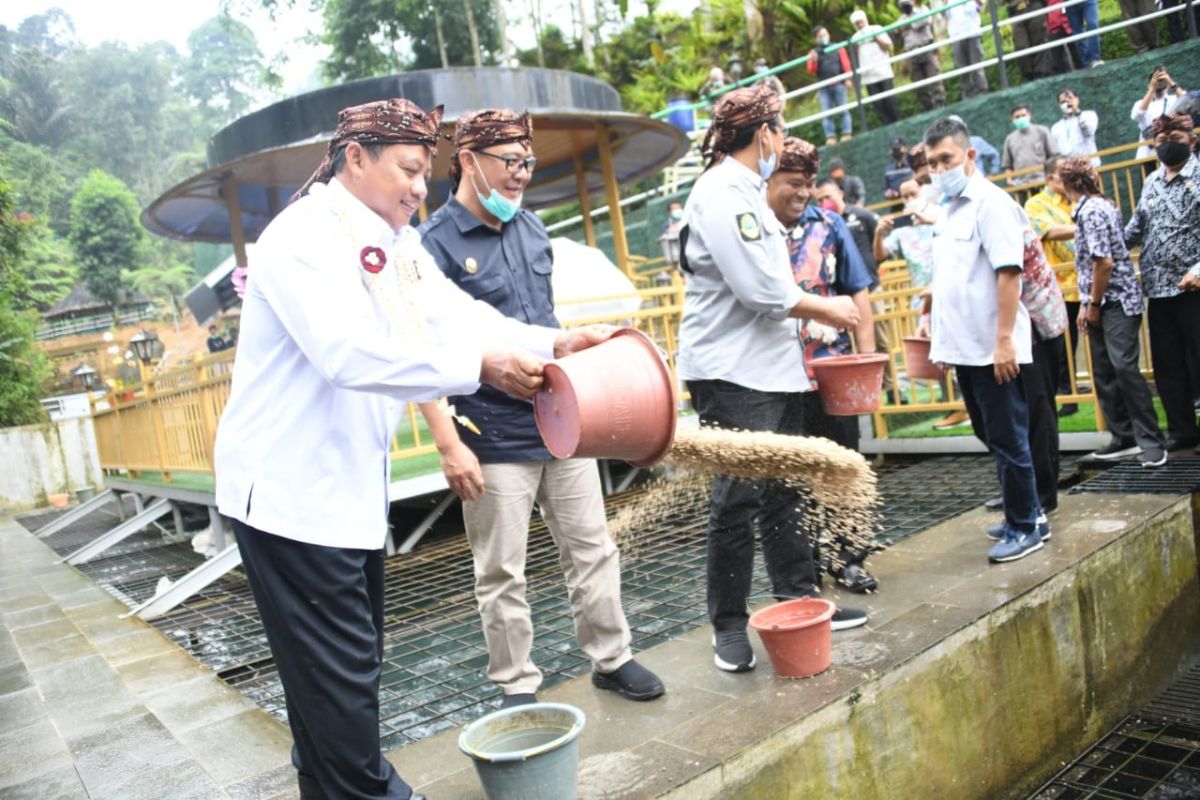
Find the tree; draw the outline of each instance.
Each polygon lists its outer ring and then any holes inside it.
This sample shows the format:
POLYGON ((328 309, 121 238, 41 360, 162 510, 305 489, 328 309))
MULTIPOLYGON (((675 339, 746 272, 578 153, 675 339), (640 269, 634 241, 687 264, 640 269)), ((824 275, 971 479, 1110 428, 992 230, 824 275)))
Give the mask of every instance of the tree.
POLYGON ((268 75, 255 35, 246 24, 223 15, 208 19, 188 36, 189 55, 180 65, 180 83, 187 93, 196 100, 209 123, 208 127, 214 129, 244 114, 249 108, 254 97, 265 85, 268 75))
POLYGON ((22 290, 25 285, 22 270, 32 217, 15 211, 11 187, 0 175, 0 427, 37 423, 46 420, 45 412, 39 401, 41 381, 50 375, 44 355, 34 341, 37 318, 33 313, 16 306, 12 292, 22 290))
POLYGON ((122 273, 140 269, 145 264, 144 233, 138 219, 138 205, 135 197, 128 187, 118 179, 100 170, 93 170, 73 198, 70 238, 83 277, 91 294, 106 303, 116 311, 124 297, 126 286, 122 273))
MULTIPOLYGON (((332 47, 332 55, 324 62, 324 72, 331 80, 352 79, 385 74, 403 69, 423 69, 457 65, 495 63, 502 56, 499 33, 490 0, 458 0, 454 2, 430 3, 425 0, 314 0, 314 6, 323 4, 325 27, 323 40, 332 47)), ((264 0, 264 7, 273 8, 277 3, 264 0)))
POLYGON ((202 126, 197 113, 184 95, 172 88, 173 76, 181 61, 177 52, 165 43, 145 45, 133 51, 121 43, 107 42, 96 47, 72 53, 64 63, 68 95, 87 106, 88 125, 76 125, 67 145, 83 162, 115 175, 131 186, 144 201, 149 201, 166 187, 179 154, 202 149, 202 126))

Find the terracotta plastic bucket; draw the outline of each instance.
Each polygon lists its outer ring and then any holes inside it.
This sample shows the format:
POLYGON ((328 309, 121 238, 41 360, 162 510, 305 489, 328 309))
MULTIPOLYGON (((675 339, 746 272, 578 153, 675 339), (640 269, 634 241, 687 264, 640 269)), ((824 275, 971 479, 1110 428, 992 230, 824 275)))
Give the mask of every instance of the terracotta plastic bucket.
POLYGON ((646 335, 632 328, 622 328, 606 341, 545 365, 543 387, 534 398, 535 419, 540 434, 551 454, 558 458, 580 457, 621 459, 638 466, 649 466, 662 459, 673 444, 676 420, 676 389, 663 355, 646 335))
POLYGON ((757 631, 767 651, 774 672, 778 677, 793 678, 810 677, 828 669, 831 663, 832 630, 831 619, 835 611, 834 604, 826 600, 814 598, 804 598, 776 604, 754 613, 749 620, 750 627, 757 631))
POLYGON ((944 367, 931 361, 929 357, 931 343, 929 339, 920 337, 903 337, 903 343, 907 375, 913 379, 920 379, 941 380, 945 373, 944 367))
POLYGON ((812 361, 811 366, 819 385, 820 393, 826 410, 830 415, 850 416, 874 412, 880 405, 883 376, 888 356, 881 353, 870 353, 828 357, 812 361))

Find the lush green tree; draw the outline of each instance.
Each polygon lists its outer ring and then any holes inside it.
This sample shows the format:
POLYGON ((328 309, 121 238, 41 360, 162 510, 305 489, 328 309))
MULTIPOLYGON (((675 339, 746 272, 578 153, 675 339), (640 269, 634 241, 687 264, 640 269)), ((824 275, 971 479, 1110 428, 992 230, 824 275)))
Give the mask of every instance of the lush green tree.
POLYGON ((13 302, 17 307, 44 312, 68 294, 78 278, 78 273, 69 244, 53 232, 40 220, 35 217, 31 223, 21 267, 25 285, 22 290, 13 294, 13 302))
POLYGON ((17 306, 13 292, 25 290, 26 284, 23 273, 25 250, 33 220, 27 213, 16 212, 10 185, 0 176, 0 427, 35 423, 45 420, 45 413, 39 401, 41 383, 49 374, 46 360, 33 338, 37 322, 36 315, 17 306))
POLYGON ((90 165, 108 171, 133 187, 147 201, 162 187, 162 176, 177 152, 195 150, 198 126, 194 110, 172 87, 173 72, 179 61, 178 54, 167 45, 145 45, 134 51, 117 42, 107 42, 96 47, 70 54, 65 65, 69 95, 74 98, 86 98, 87 125, 77 125, 69 145, 90 165), (180 117, 185 118, 189 130, 179 127, 180 117))
POLYGON ((140 224, 137 200, 131 190, 119 179, 100 170, 93 170, 73 198, 70 241, 83 277, 91 294, 117 310, 124 296, 127 286, 123 278, 124 272, 140 270, 145 264, 144 232, 140 224))
POLYGON ((250 107, 254 97, 270 79, 254 33, 247 25, 226 15, 218 15, 204 22, 188 36, 189 56, 180 63, 180 82, 185 91, 198 102, 209 129, 213 130, 243 115, 250 107))
POLYGON ((58 236, 66 236, 69 230, 70 216, 70 199, 86 174, 76 157, 63 151, 16 141, 3 142, 0 136, 0 156, 14 193, 17 208, 45 221, 58 236))

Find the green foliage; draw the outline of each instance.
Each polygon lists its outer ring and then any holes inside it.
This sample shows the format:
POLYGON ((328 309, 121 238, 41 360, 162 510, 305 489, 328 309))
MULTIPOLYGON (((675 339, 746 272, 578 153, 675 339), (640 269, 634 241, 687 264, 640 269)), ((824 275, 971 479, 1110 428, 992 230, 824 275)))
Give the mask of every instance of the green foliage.
POLYGON ((18 141, 0 144, 0 155, 15 195, 15 202, 18 209, 46 221, 53 231, 60 236, 66 236, 69 229, 70 199, 82 178, 79 167, 74 160, 55 155, 49 148, 18 141))
POLYGON ((18 307, 13 292, 25 291, 26 287, 23 272, 26 246, 33 221, 29 215, 15 212, 11 186, 0 176, 0 427, 35 423, 45 420, 45 413, 39 401, 41 381, 50 374, 45 358, 33 339, 37 319, 35 315, 18 307))
POLYGON ((250 107, 252 97, 262 86, 266 78, 262 55, 253 32, 248 26, 227 16, 210 17, 188 36, 189 56, 179 65, 180 84, 199 104, 201 112, 210 123, 205 127, 215 129, 243 115, 250 107))
POLYGON ((92 295, 116 309, 122 301, 126 288, 123 272, 140 270, 145 264, 144 234, 138 219, 138 206, 135 196, 122 181, 100 170, 93 170, 72 200, 72 215, 70 240, 83 276, 92 295))
MULTIPOLYGON (((421 0, 314 0, 313 7, 323 7, 325 26, 323 41, 331 46, 333 52, 324 64, 325 74, 332 79, 351 79, 386 74, 404 69, 424 69, 442 67, 439 45, 439 30, 445 45, 447 60, 450 66, 473 65, 475 56, 467 11, 469 6, 479 41, 482 63, 495 63, 499 44, 499 34, 489 0, 449 0, 445 2, 431 3, 421 0), (411 51, 411 56, 403 50, 404 45, 411 51)), ((264 7, 272 7, 274 3, 263 2, 264 7)))

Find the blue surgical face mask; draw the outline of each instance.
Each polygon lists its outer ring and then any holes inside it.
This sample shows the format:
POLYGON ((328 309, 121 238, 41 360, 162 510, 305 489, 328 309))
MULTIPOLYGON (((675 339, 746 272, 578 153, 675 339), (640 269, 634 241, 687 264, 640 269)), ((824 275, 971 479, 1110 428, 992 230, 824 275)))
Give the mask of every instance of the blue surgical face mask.
POLYGON ((959 196, 965 188, 968 180, 965 170, 965 164, 931 175, 934 184, 945 196, 953 198, 959 196))
POLYGON ((775 171, 777 162, 777 156, 772 145, 772 151, 770 157, 764 160, 762 157, 762 145, 760 139, 760 157, 758 161, 758 166, 760 174, 763 180, 767 180, 775 171))
MULTIPOLYGON (((478 198, 483 208, 502 223, 507 223, 515 217, 520 208, 521 200, 513 201, 504 196, 488 185, 487 178, 483 178, 485 186, 489 189, 489 195, 485 196, 476 186, 475 190, 478 198)), ((481 170, 479 177, 483 177, 481 170)), ((476 164, 478 169, 478 162, 476 158, 476 164)), ((472 182, 474 188, 474 179, 472 182)))

